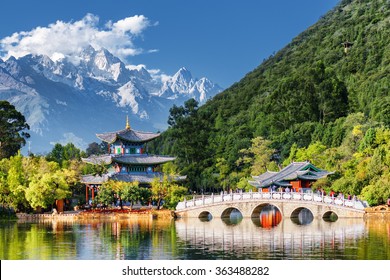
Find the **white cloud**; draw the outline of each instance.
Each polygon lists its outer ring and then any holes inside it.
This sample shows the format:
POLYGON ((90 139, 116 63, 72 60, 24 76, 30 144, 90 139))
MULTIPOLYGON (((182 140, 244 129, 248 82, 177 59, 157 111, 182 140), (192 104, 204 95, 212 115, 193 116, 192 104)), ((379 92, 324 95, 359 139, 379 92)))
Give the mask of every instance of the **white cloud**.
POLYGON ((112 24, 112 29, 116 32, 120 32, 124 33, 129 32, 136 35, 139 34, 150 25, 150 24, 147 18, 142 15, 138 16, 138 15, 135 16, 126 18, 118 21, 112 24))
POLYGON ((148 71, 153 78, 157 80, 159 80, 163 83, 165 83, 167 81, 172 79, 172 76, 166 74, 161 72, 161 70, 157 69, 148 69, 148 71))
POLYGON ((160 69, 148 69, 146 65, 144 64, 139 64, 137 65, 126 65, 126 68, 130 70, 136 70, 140 71, 143 68, 148 71, 152 78, 163 83, 171 79, 173 77, 162 72, 161 71, 160 69))
POLYGON ((172 76, 167 75, 165 74, 161 74, 160 77, 161 81, 164 83, 167 81, 172 79, 172 76))
MULTIPOLYGON (((0 39, 0 54, 4 54, 1 58, 5 60, 12 56, 18 58, 28 54, 45 55, 56 61, 66 58, 75 65, 79 65, 80 59, 79 54, 81 50, 90 45, 96 49, 105 48, 126 63, 129 56, 134 56, 143 53, 154 53, 159 51, 155 49, 144 50, 134 45, 134 38, 141 35, 149 27, 158 25, 158 22, 153 23, 146 17, 142 15, 137 15, 119 20, 115 22, 110 21, 103 24, 99 24, 99 17, 92 14, 88 14, 79 21, 66 22, 59 20, 45 27, 37 27, 29 31, 24 31, 15 33, 10 36, 0 39)), ((158 69, 148 69, 146 65, 141 64, 139 65, 127 65, 127 69, 135 69, 139 70, 143 67, 149 72, 154 79, 164 82, 172 78, 165 74, 158 69)))
POLYGON ((5 54, 2 59, 8 59, 11 55, 17 58, 29 54, 37 54, 46 55, 55 60, 64 57, 68 57, 74 61, 78 61, 74 56, 81 50, 90 44, 96 49, 105 48, 115 55, 125 61, 127 56, 133 56, 145 52, 140 48, 135 47, 133 42, 134 36, 140 36, 145 29, 153 25, 148 18, 142 15, 137 15, 113 22, 106 23, 103 27, 99 27, 99 17, 92 14, 87 14, 84 18, 78 21, 70 22, 64 22, 59 20, 45 27, 37 27, 30 31, 24 31, 13 34, 0 40, 0 51, 5 54))

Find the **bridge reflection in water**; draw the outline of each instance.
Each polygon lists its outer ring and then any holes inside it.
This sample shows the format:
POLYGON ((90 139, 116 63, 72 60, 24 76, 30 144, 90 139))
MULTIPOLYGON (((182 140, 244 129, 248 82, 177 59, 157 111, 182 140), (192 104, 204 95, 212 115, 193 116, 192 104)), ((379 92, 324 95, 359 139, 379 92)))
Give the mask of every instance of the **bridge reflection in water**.
POLYGON ((257 221, 259 221, 259 226, 263 227, 264 228, 271 228, 278 225, 281 222, 282 218, 281 212, 278 209, 278 208, 272 205, 268 205, 264 207, 263 207, 260 213, 260 217, 257 219, 256 217, 252 217, 252 221, 257 225, 257 221))
POLYGON ((196 218, 183 218, 175 221, 177 235, 179 242, 185 242, 188 248, 196 250, 204 248, 212 257, 219 258, 234 256, 238 259, 242 258, 273 259, 331 259, 344 258, 343 253, 345 246, 351 246, 364 236, 366 232, 364 219, 340 219, 335 222, 327 222, 323 220, 315 219, 308 223, 304 214, 295 221, 291 219, 282 219, 277 215, 272 215, 273 210, 264 213, 258 218, 242 219, 237 223, 229 222, 225 219, 219 218, 204 222, 196 218))

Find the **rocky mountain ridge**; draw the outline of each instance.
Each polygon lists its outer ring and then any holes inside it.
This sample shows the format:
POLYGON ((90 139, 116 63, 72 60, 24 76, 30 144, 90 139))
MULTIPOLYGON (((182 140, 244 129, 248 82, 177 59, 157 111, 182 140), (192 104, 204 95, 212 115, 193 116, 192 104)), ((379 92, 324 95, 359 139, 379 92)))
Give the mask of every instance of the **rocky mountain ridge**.
POLYGON ((90 46, 71 58, 59 56, 55 60, 43 55, 28 55, 17 59, 11 57, 5 61, 0 59, 0 99, 9 101, 25 116, 31 128, 30 146, 34 152, 45 152, 51 149, 50 143, 65 143, 71 141, 82 149, 89 143, 96 140, 95 133, 123 128, 126 115, 128 114, 134 126, 140 130, 153 131, 160 131, 166 128, 169 109, 173 104, 180 105, 190 98, 194 98, 201 104, 223 90, 218 85, 205 78, 197 79, 193 78, 189 70, 183 67, 173 76, 164 79, 150 72, 142 66, 137 68, 127 66, 118 58, 105 49, 96 50, 90 46))

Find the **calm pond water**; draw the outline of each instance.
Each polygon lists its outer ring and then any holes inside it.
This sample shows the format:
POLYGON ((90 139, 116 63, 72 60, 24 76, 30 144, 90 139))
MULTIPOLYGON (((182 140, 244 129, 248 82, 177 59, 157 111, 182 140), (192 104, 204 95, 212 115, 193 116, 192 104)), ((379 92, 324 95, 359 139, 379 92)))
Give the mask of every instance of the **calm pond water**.
POLYGON ((156 259, 160 260, 187 259, 285 259, 313 259, 386 260, 390 259, 390 220, 339 219, 333 223, 315 219, 308 223, 304 220, 298 221, 276 217, 262 217, 258 220, 244 219, 232 215, 229 220, 215 219, 203 221, 199 219, 183 219, 167 221, 137 218, 118 221, 104 221, 98 220, 67 222, 0 222, 0 259, 5 260, 25 259, 42 260, 136 260, 156 259))

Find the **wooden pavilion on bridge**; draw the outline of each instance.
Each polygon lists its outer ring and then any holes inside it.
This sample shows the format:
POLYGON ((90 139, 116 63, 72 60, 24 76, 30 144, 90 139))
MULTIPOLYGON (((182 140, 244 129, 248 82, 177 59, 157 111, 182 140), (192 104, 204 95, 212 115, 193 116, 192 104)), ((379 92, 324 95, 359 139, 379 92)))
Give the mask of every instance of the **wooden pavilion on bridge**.
POLYGON ((308 161, 303 162, 293 162, 278 172, 268 171, 258 176, 251 176, 254 180, 249 182, 253 187, 261 188, 263 192, 267 192, 269 189, 274 190, 280 187, 284 189, 288 188, 292 191, 299 192, 302 190, 311 188, 312 183, 333 173, 328 171, 324 170, 318 168, 308 161))

